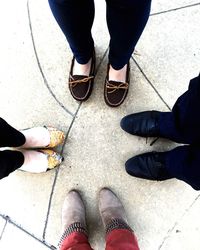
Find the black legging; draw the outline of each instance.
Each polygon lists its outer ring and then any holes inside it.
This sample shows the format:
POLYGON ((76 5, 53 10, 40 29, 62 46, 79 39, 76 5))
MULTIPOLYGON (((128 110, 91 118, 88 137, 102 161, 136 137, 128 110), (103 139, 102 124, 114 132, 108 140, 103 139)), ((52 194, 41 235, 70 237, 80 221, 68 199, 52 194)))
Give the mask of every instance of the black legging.
MULTIPOLYGON (((128 62, 141 35, 149 17, 151 4, 151 0, 106 0, 107 6, 107 23, 110 35, 110 42, 109 61, 114 69, 119 70, 128 62)), ((54 16, 66 37, 76 59, 79 63, 84 64, 88 62, 92 55, 94 47, 94 43, 91 32, 94 18, 94 0, 49 0, 49 3, 54 16)))
MULTIPOLYGON (((22 153, 17 151, 5 150, 4 151, 0 151, 0 179, 5 177, 9 175, 9 174, 22 166, 24 162, 24 157, 22 153)), ((1 118, 0 119, 0 147, 17 147, 22 146, 25 142, 25 136, 20 132, 9 125, 6 121, 1 118)))

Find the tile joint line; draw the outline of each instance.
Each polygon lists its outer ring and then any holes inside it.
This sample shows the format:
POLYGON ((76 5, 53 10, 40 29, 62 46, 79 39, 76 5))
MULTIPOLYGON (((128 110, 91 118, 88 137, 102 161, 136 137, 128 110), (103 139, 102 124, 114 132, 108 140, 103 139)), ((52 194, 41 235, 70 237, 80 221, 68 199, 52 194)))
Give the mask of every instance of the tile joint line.
POLYGON ((167 13, 175 11, 180 10, 187 8, 194 7, 198 5, 200 5, 200 3, 196 3, 194 4, 187 5, 185 6, 179 7, 172 9, 171 9, 164 11, 157 12, 150 14, 150 16, 154 16, 167 13))
POLYGON ((158 91, 148 78, 147 76, 140 66, 139 63, 137 63, 136 59, 133 58, 133 56, 131 57, 134 62, 139 69, 142 74, 147 81, 157 94, 161 100, 166 106, 171 112, 171 108, 169 106, 158 91))

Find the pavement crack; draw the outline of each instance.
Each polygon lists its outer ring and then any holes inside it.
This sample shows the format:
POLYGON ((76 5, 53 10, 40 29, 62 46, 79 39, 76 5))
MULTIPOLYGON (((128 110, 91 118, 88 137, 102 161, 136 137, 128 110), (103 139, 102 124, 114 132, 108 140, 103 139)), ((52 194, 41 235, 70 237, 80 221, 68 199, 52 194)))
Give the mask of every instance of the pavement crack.
POLYGON ((48 82, 42 69, 42 68, 37 51, 35 43, 35 39, 34 38, 32 24, 31 17, 30 13, 29 0, 27 0, 27 9, 29 25, 31 38, 34 51, 34 52, 36 59, 39 70, 43 79, 45 85, 52 96, 61 108, 65 110, 64 111, 68 113, 69 115, 74 116, 74 114, 70 111, 61 103, 53 92, 48 82))
POLYGON ((173 231, 180 221, 191 209, 200 197, 200 194, 199 194, 190 205, 183 213, 182 215, 174 224, 167 232, 158 248, 158 250, 162 250, 161 249, 165 242, 170 236, 173 231))
POLYGON ((133 56, 131 57, 134 62, 139 69, 142 74, 147 81, 153 89, 157 94, 161 100, 166 106, 169 110, 170 112, 171 110, 170 106, 166 103, 166 102, 158 91, 148 78, 147 76, 140 66, 137 62, 133 57, 133 56))
POLYGON ((150 16, 154 16, 167 13, 175 11, 180 10, 191 7, 196 7, 194 6, 200 5, 200 1, 199 3, 196 3, 184 6, 171 9, 167 10, 154 13, 150 14, 150 16))

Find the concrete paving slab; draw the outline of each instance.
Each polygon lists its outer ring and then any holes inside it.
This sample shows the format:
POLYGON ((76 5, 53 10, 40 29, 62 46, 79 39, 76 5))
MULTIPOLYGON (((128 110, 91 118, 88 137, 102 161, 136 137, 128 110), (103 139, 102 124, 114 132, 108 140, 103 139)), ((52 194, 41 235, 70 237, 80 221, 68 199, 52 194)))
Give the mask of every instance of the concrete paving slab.
POLYGON ((152 14, 165 11, 172 10, 178 8, 182 8, 186 6, 193 5, 199 3, 199 1, 197 0, 180 0, 172 1, 162 0, 158 1, 154 0, 152 2, 151 14, 152 14))
MULTIPOLYGON (((55 100, 49 92, 40 74, 36 61, 31 40, 26 6, 26 2, 20 2, 19 7, 17 3, 11 11, 9 5, 4 5, 4 12, 12 14, 7 24, 7 29, 3 30, 2 41, 2 45, 0 48, 0 55, 1 73, 0 82, 1 86, 0 99, 0 104, 1 116, 13 126, 19 129, 36 126, 50 125, 61 129, 67 133, 72 118, 55 100)), ((48 206, 49 197, 55 173, 55 171, 44 174, 35 175, 22 172, 16 172, 7 178, 0 181, 0 213, 11 217, 16 222, 40 237, 42 237, 48 206)))
POLYGON ((163 103, 138 70, 136 66, 132 63, 132 78, 129 95, 124 105, 116 109, 111 109, 104 104, 103 97, 103 85, 106 67, 105 63, 103 63, 97 77, 93 95, 89 101, 83 104, 68 139, 65 150, 65 161, 60 170, 54 192, 47 230, 46 240, 55 245, 58 241, 60 236, 61 214, 61 209, 64 198, 67 192, 73 188, 80 190, 86 203, 90 236, 90 241, 95 250, 102 250, 104 245, 104 236, 101 222, 99 216, 97 205, 97 198, 99 189, 105 186, 112 188, 118 194, 125 206, 131 226, 133 227, 139 239, 139 244, 142 250, 155 250, 159 245, 173 223, 185 210, 193 201, 197 194, 190 187, 183 183, 176 180, 170 180, 162 183, 140 180, 127 175, 124 169, 124 162, 134 155, 144 152, 154 150, 166 150, 176 145, 167 141, 159 142, 151 147, 146 143, 145 139, 132 136, 122 131, 119 126, 119 121, 125 114, 140 111, 147 109, 153 109, 168 110, 163 103))
POLYGON ((0 201, 1 199, 0 208, 0 213, 8 216, 15 222, 36 235, 38 237, 42 238, 43 231, 45 223, 47 213, 49 198, 51 192, 51 188, 53 181, 55 172, 53 171, 48 173, 40 174, 31 174, 20 171, 16 171, 8 177, 1 180, 0 185, 0 201))
MULTIPOLYGON (((63 34, 54 18, 49 6, 48 1, 34 0, 30 0, 29 3, 30 14, 35 44, 41 66, 49 84, 50 88, 53 89, 54 93, 61 103, 69 110, 74 114, 78 106, 78 102, 73 99, 68 88, 68 77, 71 63, 72 55, 71 51, 67 42, 63 34)), ((95 22, 93 26, 93 31, 95 43, 97 58, 97 66, 101 59, 108 45, 108 34, 105 22, 105 3, 103 4, 96 0, 96 10, 95 22), (107 31, 107 37, 105 35, 107 31)))
POLYGON ((151 17, 147 26, 136 48, 140 54, 140 56, 135 56, 135 58, 147 76, 164 99, 172 108, 175 101, 181 94, 187 90, 188 86, 189 80, 197 76, 199 72, 199 64, 200 52, 199 48, 200 40, 199 31, 200 21, 199 17, 200 13, 200 6, 195 6, 197 7, 188 8, 156 16, 151 17))
POLYGON ((199 198, 189 210, 182 219, 178 221, 172 231, 170 231, 163 245, 160 249, 163 250, 193 250, 198 250, 200 245, 200 236, 199 238, 200 232, 200 226, 198 218, 199 218, 200 202, 199 198))
POLYGON ((6 227, 6 228, 1 241, 0 242, 0 249, 7 250, 16 249, 27 250, 25 249, 34 250, 36 249, 41 250, 46 250, 51 248, 47 247, 43 244, 33 238, 16 227, 10 224, 9 223, 6 227))

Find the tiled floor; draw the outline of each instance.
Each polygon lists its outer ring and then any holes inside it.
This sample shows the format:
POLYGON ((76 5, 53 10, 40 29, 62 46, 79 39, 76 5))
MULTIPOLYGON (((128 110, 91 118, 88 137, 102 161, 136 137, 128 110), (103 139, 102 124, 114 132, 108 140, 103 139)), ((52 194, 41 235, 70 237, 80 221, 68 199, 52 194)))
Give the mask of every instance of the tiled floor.
POLYGON ((119 128, 119 121, 125 114, 150 109, 169 110, 178 96, 186 90, 189 80, 198 74, 200 66, 200 38, 199 34, 200 20, 200 2, 196 0, 176 0, 172 2, 166 0, 152 1, 152 14, 136 49, 137 53, 131 60, 131 66, 132 70, 130 91, 126 101, 120 108, 111 109, 105 105, 103 98, 103 86, 107 61, 107 49, 109 39, 105 19, 105 1, 96 0, 96 14, 93 32, 96 44, 98 68, 94 91, 88 102, 80 104, 72 99, 66 85, 71 57, 71 53, 63 35, 57 25, 49 9, 48 2, 44 0, 20 0, 18 1, 5 1, 1 4, 0 15, 1 42, 0 51, 0 87, 0 104, 1 116, 18 129, 40 125, 52 125, 65 131, 67 138, 66 143, 57 150, 63 153, 65 160, 59 169, 43 174, 36 175, 17 171, 6 178, 0 181, 0 249, 4 250, 21 249, 55 249, 60 236, 61 214, 62 203, 67 192, 74 187, 82 190, 88 213, 88 220, 90 235, 90 241, 95 250, 104 250, 103 230, 97 208, 97 194, 99 189, 104 186, 110 187, 117 193, 124 203, 130 223, 138 237, 141 250, 196 250, 200 248, 200 223, 198 219, 200 206, 199 194, 183 182, 172 180, 161 183, 152 182, 133 178, 127 175, 124 170, 124 162, 130 157, 136 154, 152 150, 166 150, 174 147, 175 143, 165 140, 159 140, 152 147, 144 139, 128 135, 119 128))

